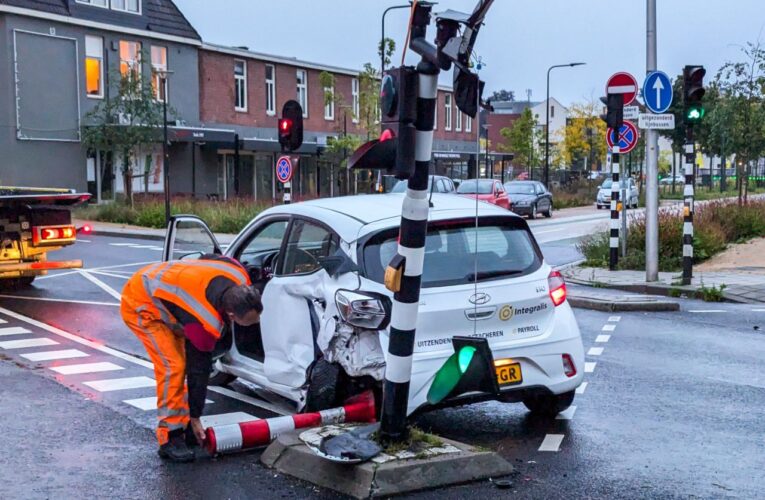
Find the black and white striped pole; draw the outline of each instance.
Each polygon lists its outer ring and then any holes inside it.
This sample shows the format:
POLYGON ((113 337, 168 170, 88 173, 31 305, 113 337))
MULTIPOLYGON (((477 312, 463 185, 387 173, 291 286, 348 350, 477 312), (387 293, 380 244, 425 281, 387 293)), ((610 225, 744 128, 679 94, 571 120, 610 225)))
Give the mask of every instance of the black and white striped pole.
POLYGON ((691 124, 687 126, 685 149, 685 177, 683 213, 684 217, 683 228, 683 251, 682 274, 682 285, 690 285, 692 278, 692 268, 694 251, 693 246, 693 228, 694 196, 695 144, 693 138, 693 129, 691 124))
POLYGON ((286 206, 286 204, 290 204, 292 199, 291 194, 291 181, 288 181, 283 184, 283 202, 286 206))
POLYGON ((611 153, 612 188, 611 193, 610 235, 609 242, 610 251, 609 258, 609 270, 616 270, 618 262, 620 223, 619 217, 620 185, 619 147, 618 142, 618 132, 614 132, 615 138, 611 153))

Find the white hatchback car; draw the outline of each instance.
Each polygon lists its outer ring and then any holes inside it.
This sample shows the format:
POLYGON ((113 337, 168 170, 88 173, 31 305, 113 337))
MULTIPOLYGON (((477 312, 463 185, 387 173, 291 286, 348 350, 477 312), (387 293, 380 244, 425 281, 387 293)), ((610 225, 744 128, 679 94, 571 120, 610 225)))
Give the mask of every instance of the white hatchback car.
MULTIPOLYGON (((383 285, 385 268, 395 253, 403 195, 390 194, 322 199, 273 207, 261 213, 237 236, 224 253, 240 261, 247 268, 254 284, 262 291, 264 309, 260 324, 244 328, 233 323, 218 355, 211 384, 225 384, 239 377, 288 400, 297 412, 337 406, 349 396, 370 388, 379 394, 384 375, 392 294, 383 285)), ((433 194, 430 215, 410 389, 408 413, 487 400, 524 403, 532 412, 551 416, 568 408, 583 377, 584 355, 579 328, 567 300, 564 279, 545 262, 526 221, 504 209, 456 196, 433 194), (490 359, 478 365, 482 385, 460 384, 435 403, 427 397, 437 373, 454 354, 461 337, 476 339, 490 359)), ((176 216, 169 226, 164 259, 196 258, 202 254, 221 250, 205 223, 193 216, 176 216)))

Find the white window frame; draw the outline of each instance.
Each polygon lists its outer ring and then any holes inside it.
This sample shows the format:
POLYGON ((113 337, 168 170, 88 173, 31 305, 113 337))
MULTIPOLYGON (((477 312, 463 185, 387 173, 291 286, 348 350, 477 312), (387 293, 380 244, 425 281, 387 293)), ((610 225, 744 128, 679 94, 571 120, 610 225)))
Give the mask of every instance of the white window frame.
POLYGON ((122 12, 131 14, 136 15, 142 15, 142 0, 136 0, 137 6, 137 11, 133 11, 128 9, 128 4, 129 0, 124 0, 125 9, 114 6, 114 0, 109 0, 111 10, 118 12, 122 12))
POLYGON ((109 0, 102 0, 104 4, 102 5, 95 3, 93 3, 93 0, 76 0, 76 3, 78 3, 100 8, 109 9, 109 0))
POLYGON ((444 127, 446 131, 452 131, 452 95, 448 93, 444 94, 445 98, 445 105, 444 103, 445 111, 445 127, 444 127))
POLYGON ((352 97, 353 123, 359 123, 360 113, 360 84, 358 78, 352 78, 351 82, 352 90, 352 97))
POLYGON ((308 71, 304 69, 296 69, 296 94, 297 100, 303 108, 303 117, 308 119, 308 103, 309 105, 308 96, 308 71), (301 79, 301 74, 303 83, 300 83, 301 79), (301 92, 303 97, 301 99, 301 92))
POLYGON ((456 116, 455 131, 458 132, 462 132, 462 117, 463 113, 457 108, 456 112, 456 116))
POLYGON ((334 91, 334 87, 324 87, 324 94, 329 93, 332 95, 332 99, 329 103, 325 103, 324 110, 324 119, 328 121, 334 121, 335 117, 335 106, 334 91))
POLYGON ((85 35, 85 72, 86 94, 88 98, 95 99, 104 99, 104 89, 105 85, 104 78, 104 42, 103 37, 89 35, 85 35), (100 73, 99 78, 99 94, 91 94, 87 92, 87 80, 88 76, 87 71, 87 59, 93 59, 98 60, 100 73), (92 55, 88 53, 88 40, 94 41, 100 49, 100 55, 92 55))
POLYGON ((465 115, 465 132, 468 133, 472 133, 472 123, 473 119, 468 115, 465 115))
POLYGON ((169 60, 168 61, 169 53, 167 46, 156 45, 152 45, 150 50, 152 72, 152 80, 153 84, 152 89, 156 89, 156 95, 154 95, 154 99, 158 102, 163 102, 166 98, 169 103, 169 85, 167 75, 169 60), (164 65, 155 63, 153 59, 155 48, 164 50, 164 57, 165 61, 164 65), (163 92, 160 92, 160 84, 162 80, 160 76, 160 72, 165 72, 164 87, 164 99, 161 97, 163 92))
POLYGON ((276 69, 274 64, 266 64, 265 69, 266 73, 265 77, 266 97, 266 114, 269 116, 275 116, 276 112, 276 69), (271 78, 269 79, 267 74, 269 67, 271 70, 271 78))
POLYGON ((142 79, 143 66, 142 55, 143 45, 140 41, 126 40, 119 40, 118 45, 119 66, 120 74, 124 77, 121 71, 122 63, 126 61, 129 69, 134 69, 139 79, 142 79), (133 60, 122 59, 121 48, 122 43, 131 44, 135 44, 137 47, 136 53, 137 59, 133 60))
POLYGON ((234 108, 236 112, 248 112, 247 74, 248 70, 247 65, 247 61, 242 59, 234 59, 234 85, 235 95, 234 108), (241 62, 243 69, 243 74, 239 76, 236 72, 237 64, 241 62), (241 95, 243 102, 243 106, 237 106, 240 95, 241 95))

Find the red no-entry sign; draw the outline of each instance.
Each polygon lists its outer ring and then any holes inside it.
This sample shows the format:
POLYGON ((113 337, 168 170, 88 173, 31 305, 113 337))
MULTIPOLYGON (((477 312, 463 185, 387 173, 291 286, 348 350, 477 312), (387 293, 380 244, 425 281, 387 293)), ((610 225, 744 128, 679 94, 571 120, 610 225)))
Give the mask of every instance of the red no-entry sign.
POLYGON ((633 75, 625 72, 617 72, 608 79, 606 86, 606 94, 623 94, 623 105, 626 106, 632 103, 636 97, 638 90, 638 86, 637 81, 633 75))

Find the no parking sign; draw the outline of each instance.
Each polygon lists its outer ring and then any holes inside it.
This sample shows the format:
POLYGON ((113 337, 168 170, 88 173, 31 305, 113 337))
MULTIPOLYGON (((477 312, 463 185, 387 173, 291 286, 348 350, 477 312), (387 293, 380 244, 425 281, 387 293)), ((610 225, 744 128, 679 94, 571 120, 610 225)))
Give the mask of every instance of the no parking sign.
POLYGON ((290 182, 293 176, 294 172, 291 158, 288 156, 282 156, 278 158, 275 169, 277 180, 282 183, 286 183, 290 182))

